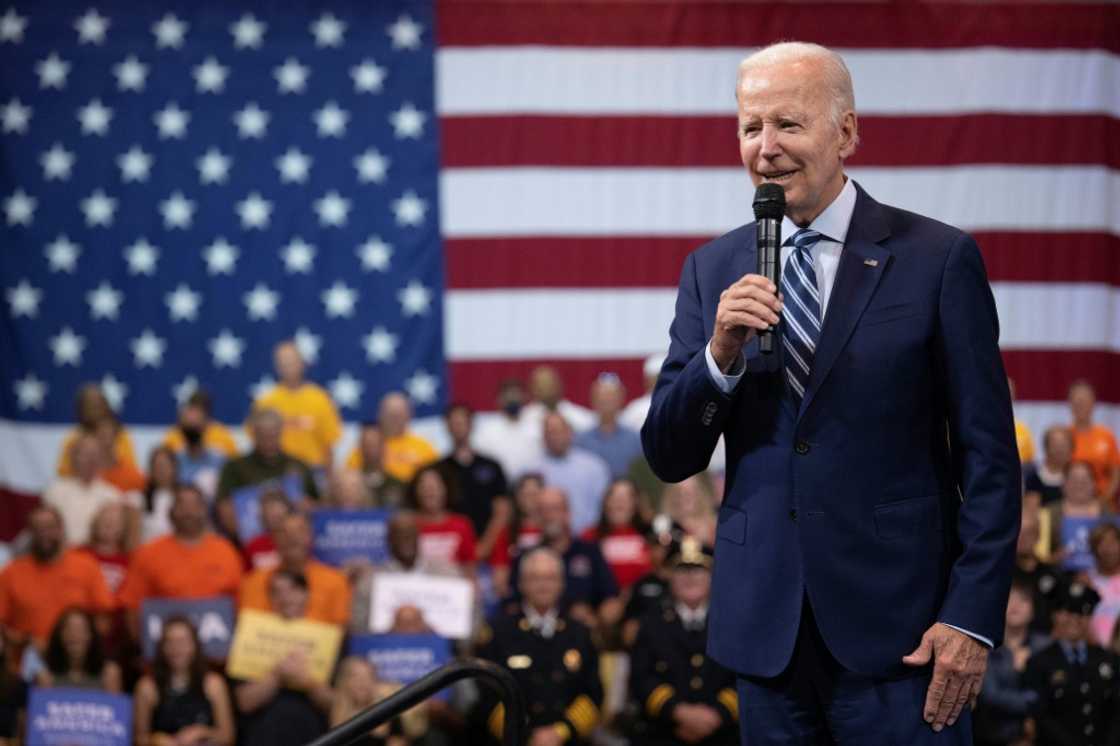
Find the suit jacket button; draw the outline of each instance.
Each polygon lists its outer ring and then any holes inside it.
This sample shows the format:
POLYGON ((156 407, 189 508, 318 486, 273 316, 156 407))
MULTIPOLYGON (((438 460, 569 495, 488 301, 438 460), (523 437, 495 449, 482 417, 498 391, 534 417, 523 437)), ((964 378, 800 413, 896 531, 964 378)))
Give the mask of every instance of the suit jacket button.
POLYGON ((809 453, 810 447, 808 443, 804 441, 798 441, 795 446, 795 452, 800 455, 805 455, 809 453))

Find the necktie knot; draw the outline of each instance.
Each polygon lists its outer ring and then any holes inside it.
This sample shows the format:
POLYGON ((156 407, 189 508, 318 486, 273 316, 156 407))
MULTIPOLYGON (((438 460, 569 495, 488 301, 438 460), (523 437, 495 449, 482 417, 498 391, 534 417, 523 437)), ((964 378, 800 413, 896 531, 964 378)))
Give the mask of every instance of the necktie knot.
POLYGON ((799 229, 790 237, 789 242, 796 248, 803 251, 807 251, 824 237, 820 232, 808 229, 799 229))

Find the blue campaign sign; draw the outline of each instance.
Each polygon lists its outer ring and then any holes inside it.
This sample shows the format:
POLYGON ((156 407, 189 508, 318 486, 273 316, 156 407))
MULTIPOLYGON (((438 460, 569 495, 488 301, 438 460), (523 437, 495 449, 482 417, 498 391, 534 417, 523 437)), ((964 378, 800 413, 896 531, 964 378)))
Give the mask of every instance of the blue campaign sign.
POLYGON ((298 474, 293 473, 284 476, 282 479, 272 480, 249 486, 236 491, 231 495, 238 523, 238 535, 242 542, 249 542, 264 531, 261 521, 260 497, 267 490, 279 488, 291 502, 295 502, 302 498, 304 493, 302 477, 298 474))
POLYGON ((330 510, 316 510, 311 515, 313 530, 313 553, 317 560, 336 566, 341 566, 348 560, 356 558, 366 559, 375 564, 385 562, 389 557, 387 541, 387 525, 391 511, 383 510, 360 510, 352 511, 330 510))
MULTIPOLYGON (((368 634, 352 636, 349 641, 348 654, 366 658, 373 664, 380 680, 399 683, 403 685, 409 684, 449 661, 452 657, 450 640, 437 635, 425 634, 415 635, 393 634, 368 634)), ((445 693, 436 696, 446 697, 445 693)))
POLYGON ((162 630, 163 620, 173 616, 184 616, 191 620, 197 631, 204 655, 213 660, 222 660, 227 657, 235 626, 235 612, 233 600, 227 596, 192 600, 151 598, 143 601, 140 611, 140 623, 142 650, 145 659, 153 660, 162 630))
POLYGON ((33 688, 29 695, 27 717, 27 746, 129 746, 132 739, 132 702, 129 696, 79 689, 52 688, 33 688))

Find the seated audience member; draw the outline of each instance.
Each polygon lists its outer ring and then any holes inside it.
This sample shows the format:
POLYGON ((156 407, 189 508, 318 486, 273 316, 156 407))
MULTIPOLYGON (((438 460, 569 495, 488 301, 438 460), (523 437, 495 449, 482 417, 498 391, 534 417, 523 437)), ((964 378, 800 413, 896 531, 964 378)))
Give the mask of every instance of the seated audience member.
MULTIPOLYGON (((334 693, 330 686, 313 679, 307 655, 296 652, 288 656, 260 680, 235 682, 234 695, 237 709, 242 715, 241 746, 303 746, 324 733, 327 728, 327 717, 333 705, 334 693)), ((307 615, 308 583, 304 576, 284 570, 278 570, 270 576, 268 591, 271 610, 282 618, 289 620, 305 619, 307 615)))
POLYGON ((598 456, 607 464, 612 478, 618 478, 626 475, 633 461, 643 454, 638 432, 620 423, 619 418, 625 399, 625 387, 615 373, 602 373, 593 384, 590 392, 591 404, 597 416, 595 425, 575 436, 574 445, 598 456))
MULTIPOLYGON (((82 435, 94 435, 97 425, 105 418, 117 418, 99 385, 95 383, 87 383, 80 388, 76 400, 77 426, 68 433, 62 444, 57 470, 59 476, 69 476, 73 473, 70 459, 75 441, 82 435)), ((136 465, 135 454, 131 438, 125 430, 121 429, 117 433, 113 448, 116 461, 136 465)))
POLYGON ((1120 526, 1109 523, 1097 526, 1090 535, 1090 545, 1095 564, 1088 572, 1088 578, 1090 583, 1100 596, 1101 600, 1096 609, 1091 622, 1092 639, 1104 648, 1110 646, 1114 629, 1120 616, 1120 526))
POLYGON ((694 536, 707 545, 715 545, 716 514, 715 501, 710 478, 705 472, 688 478, 678 483, 667 485, 664 493, 662 506, 664 511, 674 523, 680 526, 688 534, 694 536))
MULTIPOLYGON (((546 486, 538 497, 538 507, 542 531, 541 545, 550 548, 562 558, 565 570, 563 604, 572 617, 593 628, 600 624, 607 626, 615 624, 621 616, 622 608, 615 579, 601 552, 596 544, 573 538, 571 528, 567 497, 560 489, 546 486)), ((523 554, 514 565, 511 580, 512 588, 519 588, 518 577, 523 554)))
POLYGON ((137 623, 140 604, 147 598, 197 599, 223 595, 235 598, 240 585, 243 563, 237 551, 228 541, 211 532, 207 519, 207 505, 204 497, 197 487, 182 484, 177 487, 170 514, 173 532, 144 545, 135 552, 119 596, 122 606, 129 610, 133 626, 137 623))
POLYGON ((95 426, 94 434, 100 447, 100 464, 99 477, 130 497, 136 497, 143 491, 147 479, 132 460, 120 460, 115 451, 115 444, 123 428, 115 417, 106 417, 95 426))
POLYGON ((333 462, 333 447, 342 434, 341 420, 335 406, 328 393, 321 387, 305 379, 305 363, 295 342, 285 341, 277 345, 274 352, 274 364, 279 383, 255 401, 253 409, 273 409, 283 417, 282 449, 286 454, 315 469, 329 469, 333 462))
MULTIPOLYGON (((340 661, 334 693, 334 701, 330 712, 329 727, 335 728, 400 688, 379 680, 375 668, 369 660, 356 656, 350 656, 340 661)), ((405 738, 400 716, 376 728, 352 743, 356 746, 408 746, 409 741, 405 738)))
POLYGON ((595 426, 595 417, 591 411, 564 398, 564 385, 558 371, 550 365, 541 365, 533 369, 529 376, 529 392, 533 400, 523 408, 521 419, 532 430, 538 433, 543 432, 544 420, 548 414, 559 414, 577 431, 581 432, 595 426))
POLYGON ((250 417, 249 426, 253 447, 250 452, 240 457, 229 460, 223 465, 219 479, 217 493, 218 499, 226 499, 242 488, 282 479, 290 474, 300 478, 305 496, 314 500, 318 498, 318 490, 309 468, 305 463, 285 453, 281 448, 281 436, 285 422, 276 410, 265 408, 254 410, 250 417))
POLYGON ((1094 527, 1105 522, 1116 522, 1116 515, 1102 506, 1094 491, 1094 484, 1091 467, 1083 461, 1072 461, 1068 468, 1061 499, 1043 509, 1048 518, 1050 533, 1048 540, 1050 558, 1064 570, 1071 573, 1086 572, 1093 564, 1088 538, 1094 527))
POLYGON ((280 560, 277 551, 276 537, 282 527, 284 521, 294 510, 281 489, 273 488, 264 490, 260 496, 260 520, 263 531, 244 545, 242 549, 247 569, 254 570, 276 567, 280 560))
POLYGON ((1030 631, 1048 635, 1050 630, 1052 603, 1055 593, 1067 580, 1064 573, 1058 568, 1039 559, 1036 548, 1039 543, 1040 529, 1039 513, 1024 506, 1016 549, 1016 556, 1013 577, 1021 580, 1032 588, 1032 604, 1033 612, 1030 631))
POLYGON ((91 615, 83 609, 73 607, 63 611, 53 627, 43 659, 46 666, 36 675, 36 686, 87 689, 121 693, 123 684, 121 668, 114 662, 106 660, 104 647, 91 615))
POLYGON ((1053 616, 1051 644, 1029 658, 1022 683, 1037 696, 1032 711, 1035 728, 1035 743, 1042 745, 1110 743, 1117 724, 1116 703, 1120 693, 1117 677, 1120 658, 1089 641, 1089 622, 1099 598, 1093 588, 1075 581, 1061 589, 1053 616))
POLYGON ((524 473, 539 461, 541 449, 541 432, 539 426, 535 429, 522 418, 526 396, 524 387, 519 379, 511 378, 499 382, 496 401, 497 407, 496 414, 479 422, 474 434, 474 445, 480 452, 488 454, 499 462, 507 478, 524 473))
POLYGON ((361 427, 358 444, 348 457, 345 469, 360 471, 372 502, 372 507, 383 508, 396 508, 402 506, 407 488, 407 483, 389 474, 384 467, 385 437, 379 424, 375 422, 365 422, 361 427))
MULTIPOLYGON (((666 602, 669 592, 669 568, 666 562, 668 553, 674 543, 674 531, 670 528, 665 528, 669 522, 662 520, 663 526, 653 526, 646 533, 647 550, 651 565, 650 571, 635 581, 626 594, 626 601, 622 617, 622 633, 621 638, 624 648, 629 648, 636 638, 640 621, 644 616, 654 610, 661 609, 666 602)), ((686 535, 678 529, 675 533, 678 541, 686 535)))
POLYGON ((119 503, 111 503, 103 506, 93 518, 90 529, 89 542, 80 548, 99 564, 107 586, 112 594, 117 593, 126 575, 130 559, 130 551, 127 541, 127 515, 125 507, 119 503))
POLYGON ((624 591, 652 568, 646 536, 650 528, 639 515, 639 497, 636 486, 629 479, 621 478, 613 481, 608 488, 603 500, 603 508, 598 524, 584 532, 580 538, 585 541, 597 543, 619 586, 624 591))
POLYGON ((1095 389, 1088 381, 1079 380, 1070 385, 1069 400, 1072 418, 1073 452, 1072 457, 1073 461, 1083 461, 1090 465, 1093 473, 1096 493, 1104 506, 1113 511, 1117 510, 1117 491, 1120 486, 1120 451, 1115 434, 1105 425, 1094 422, 1093 416, 1096 403, 1095 389))
POLYGON ((1073 442, 1070 431, 1067 427, 1055 426, 1046 430, 1043 436, 1043 458, 1039 464, 1024 464, 1023 469, 1025 495, 1037 495, 1037 500, 1044 506, 1058 501, 1061 497, 1065 474, 1072 458, 1073 442))
POLYGON ((371 493, 364 480, 361 472, 355 469, 341 468, 332 471, 328 483, 328 491, 325 501, 326 506, 331 508, 350 511, 366 510, 375 508, 372 498, 371 493))
POLYGON ((1022 677, 1029 658, 1050 644, 1048 637, 1031 631, 1034 587, 1019 577, 1012 585, 1006 612, 1004 641, 1001 646, 991 652, 973 720, 975 746, 1005 746, 1022 743, 1026 737, 1024 726, 1037 700, 1036 693, 1023 685, 1022 677))
MULTIPOLYGON (((178 460, 172 450, 166 446, 158 446, 150 453, 148 479, 141 497, 141 534, 143 541, 147 542, 171 532, 169 513, 174 496, 175 487, 180 481, 178 460)), ((183 480, 189 484, 191 480, 183 480)))
POLYGON ((218 476, 225 461, 238 456, 238 448, 233 434, 228 428, 212 419, 212 401, 207 391, 195 390, 179 408, 177 424, 164 436, 163 445, 170 449, 177 459, 181 480, 199 486, 207 497, 213 497, 216 489, 218 476))
MULTIPOLYGON (((529 713, 529 744, 588 744, 591 732, 599 724, 603 695, 599 674, 599 659, 588 629, 576 618, 566 613, 562 601, 564 593, 564 562, 556 552, 546 547, 530 549, 524 556, 519 583, 520 601, 513 613, 500 615, 482 629, 478 656, 508 668, 531 707, 529 713)), ((478 718, 496 739, 501 739, 505 710, 489 689, 483 691, 477 708, 478 718)))
POLYGON ((739 743, 738 710, 735 675, 706 657, 707 617, 710 596, 712 552, 693 537, 685 536, 668 554, 670 592, 667 604, 661 609, 652 610, 640 620, 640 627, 631 654, 632 665, 630 685, 631 694, 640 706, 641 714, 636 728, 637 743, 670 745, 684 742, 709 746, 733 746, 739 743))
POLYGON ((446 411, 445 422, 452 442, 451 453, 436 464, 458 497, 457 509, 468 518, 478 539, 476 556, 480 559, 489 556, 500 529, 508 523, 512 510, 504 471, 496 460, 475 450, 471 444, 474 412, 464 404, 455 404, 446 411))
POLYGON ((392 623, 388 631, 390 634, 413 635, 433 634, 434 630, 430 626, 425 619, 422 610, 411 604, 403 604, 395 610, 392 623))
POLYGON ((235 726, 229 691, 224 678, 219 674, 208 670, 197 632, 191 622, 184 617, 170 617, 164 621, 151 672, 137 681, 134 697, 134 730, 138 746, 177 746, 181 744, 196 744, 210 746, 232 746, 235 738, 235 726))
POLYGON ((308 619, 343 626, 349 623, 351 610, 351 591, 345 575, 342 572, 311 558, 313 534, 309 519, 301 513, 293 513, 283 518, 276 536, 276 546, 279 562, 276 567, 255 570, 245 578, 240 591, 240 608, 269 611, 271 580, 279 571, 304 578, 306 585, 305 614, 308 619))
POLYGON ((420 534, 420 555, 425 558, 455 565, 468 575, 473 574, 476 554, 476 538, 470 522, 465 516, 449 510, 449 505, 458 497, 451 495, 448 483, 441 471, 433 465, 421 468, 417 473, 410 487, 408 498, 409 507, 415 511, 420 534))
POLYGON ((17 659, 25 643, 33 641, 42 648, 61 613, 67 608, 77 607, 96 614, 108 613, 114 606, 114 601, 97 562, 79 549, 65 549, 63 540, 64 521, 56 507, 40 505, 28 516, 29 552, 13 560, 0 573, 0 622, 5 637, 18 648, 11 653, 17 659))
MULTIPOLYGON (((382 468, 388 476, 404 484, 411 482, 419 468, 434 462, 438 459, 438 453, 429 441, 411 430, 412 408, 406 396, 399 392, 389 392, 382 399, 379 406, 377 425, 383 437, 381 456, 382 468)), ((347 467, 362 468, 363 459, 359 450, 355 449, 348 458, 347 467)))
POLYGON ((28 691, 27 685, 17 673, 18 667, 11 654, 11 647, 5 639, 3 634, 0 634, 0 746, 16 746, 23 742, 24 722, 28 691))
POLYGON ((572 515, 572 527, 577 534, 594 525, 600 513, 602 498, 610 481, 610 472, 605 462, 597 456, 573 445, 573 432, 567 421, 559 414, 549 413, 544 418, 543 432, 544 454, 533 470, 541 474, 546 484, 563 490, 569 497, 572 515))
POLYGON ((627 404, 619 418, 619 423, 639 433, 644 424, 651 402, 653 390, 666 356, 659 353, 647 357, 643 364, 643 372, 644 394, 627 404))
POLYGON ((495 592, 500 598, 509 595, 509 575, 512 562, 522 550, 534 546, 539 542, 541 533, 539 522, 537 499, 544 486, 543 479, 538 473, 526 473, 514 483, 513 491, 514 497, 513 514, 508 525, 502 528, 499 532, 489 558, 495 592))
MULTIPOLYGON (((1021 463, 1024 468, 1029 464, 1033 464, 1035 457, 1034 439, 1030 430, 1026 423, 1018 418, 1014 418, 1014 428, 1018 454, 1021 463)), ((1013 379, 1008 376, 1007 381, 1012 402, 1016 400, 1016 387, 1013 379)))
POLYGON ((48 486, 42 497, 44 503, 55 507, 66 517, 67 527, 66 541, 75 546, 85 542, 94 515, 106 504, 126 501, 120 490, 106 482, 99 476, 101 465, 102 451, 96 436, 83 434, 73 440, 70 476, 60 477, 48 486))

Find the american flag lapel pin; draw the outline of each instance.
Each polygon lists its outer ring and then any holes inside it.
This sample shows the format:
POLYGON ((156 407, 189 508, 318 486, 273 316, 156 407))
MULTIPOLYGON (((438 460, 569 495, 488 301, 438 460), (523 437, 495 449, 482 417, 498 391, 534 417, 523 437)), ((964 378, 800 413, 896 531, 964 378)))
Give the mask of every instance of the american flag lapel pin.
POLYGON ((864 260, 864 265, 871 267, 877 267, 879 263, 877 259, 868 258, 864 260))

